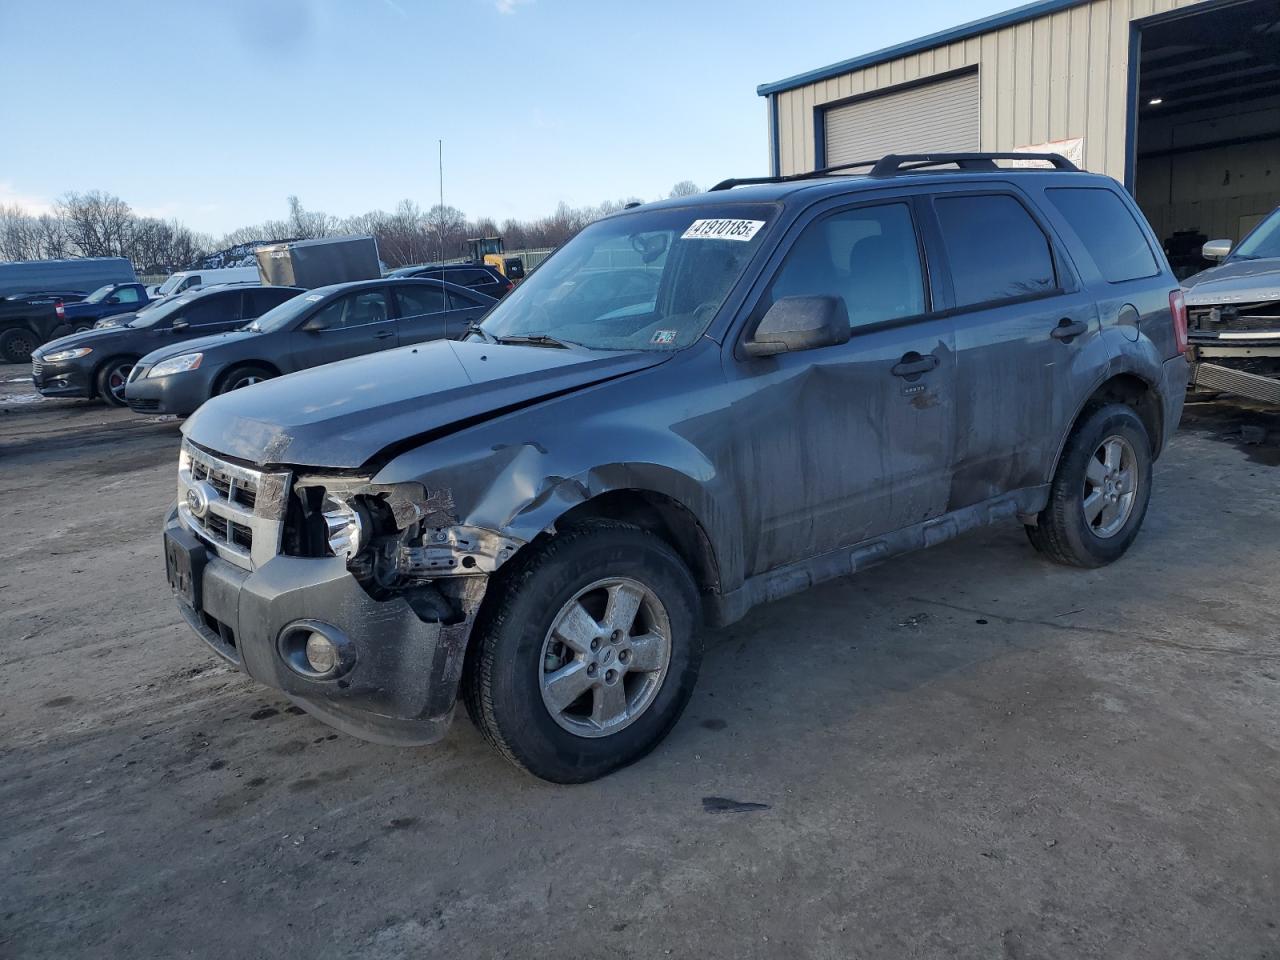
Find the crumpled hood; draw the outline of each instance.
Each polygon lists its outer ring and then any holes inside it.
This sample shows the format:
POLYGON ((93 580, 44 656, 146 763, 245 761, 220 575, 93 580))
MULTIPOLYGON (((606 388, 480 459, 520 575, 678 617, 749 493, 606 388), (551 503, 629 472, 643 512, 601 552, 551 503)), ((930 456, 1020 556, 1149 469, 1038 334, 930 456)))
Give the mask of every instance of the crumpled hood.
POLYGON ((1182 282, 1187 304, 1193 306, 1280 300, 1280 259, 1269 258, 1253 261, 1245 260, 1225 263, 1208 269, 1187 279, 1182 282))
POLYGON ((226 344, 263 335, 259 333, 240 330, 233 330, 167 344, 145 355, 138 363, 149 366, 168 358, 190 353, 208 351, 226 344))
POLYGON ((183 426, 187 438, 216 452, 262 465, 281 464, 344 469, 360 467, 391 445, 572 390, 655 366, 670 358, 671 353, 647 352, 608 353, 476 342, 435 341, 321 366, 209 399, 183 426))

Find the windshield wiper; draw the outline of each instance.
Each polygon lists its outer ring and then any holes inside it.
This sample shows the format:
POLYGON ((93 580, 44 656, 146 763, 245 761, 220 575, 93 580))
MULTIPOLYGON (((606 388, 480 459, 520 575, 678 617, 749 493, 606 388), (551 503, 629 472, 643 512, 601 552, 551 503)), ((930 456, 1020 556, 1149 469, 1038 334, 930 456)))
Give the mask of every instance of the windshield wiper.
POLYGON ((466 329, 466 334, 476 333, 481 337, 484 342, 489 343, 497 342, 493 336, 483 329, 483 327, 476 321, 470 321, 466 329))
POLYGON ((511 344, 544 346, 564 349, 568 349, 571 342, 561 340, 545 333, 523 335, 513 335, 495 338, 495 342, 502 344, 511 344))

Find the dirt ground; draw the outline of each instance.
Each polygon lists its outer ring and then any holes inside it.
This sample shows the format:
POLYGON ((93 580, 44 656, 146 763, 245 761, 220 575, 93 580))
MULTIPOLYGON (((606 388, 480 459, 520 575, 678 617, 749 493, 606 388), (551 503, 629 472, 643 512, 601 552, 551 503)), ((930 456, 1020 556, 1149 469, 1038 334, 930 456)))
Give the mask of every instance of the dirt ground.
POLYGON ((80 402, 31 401, 23 367, 0 367, 0 945, 1 957, 727 957, 1280 958, 1280 416, 1198 403, 1156 471, 1157 488, 1145 531, 1128 557, 1110 569, 1082 573, 1040 561, 1015 525, 991 530, 761 608, 710 638, 700 686, 673 736, 645 761, 595 784, 551 787, 508 767, 460 715, 445 743, 417 751, 371 746, 337 735, 223 665, 179 622, 164 580, 157 527, 173 492, 178 425, 80 402))

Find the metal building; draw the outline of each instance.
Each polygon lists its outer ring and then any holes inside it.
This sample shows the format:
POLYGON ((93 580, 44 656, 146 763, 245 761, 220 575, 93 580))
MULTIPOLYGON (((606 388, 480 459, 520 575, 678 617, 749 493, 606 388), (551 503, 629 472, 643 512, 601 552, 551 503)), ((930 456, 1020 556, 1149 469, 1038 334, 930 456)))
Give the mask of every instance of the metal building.
POLYGON ((768 101, 773 172, 789 174, 900 152, 1043 149, 1064 153, 1083 167, 1114 176, 1131 190, 1171 252, 1196 247, 1197 237, 1237 239, 1280 202, 1280 0, 1040 0, 1007 12, 757 88, 768 101))

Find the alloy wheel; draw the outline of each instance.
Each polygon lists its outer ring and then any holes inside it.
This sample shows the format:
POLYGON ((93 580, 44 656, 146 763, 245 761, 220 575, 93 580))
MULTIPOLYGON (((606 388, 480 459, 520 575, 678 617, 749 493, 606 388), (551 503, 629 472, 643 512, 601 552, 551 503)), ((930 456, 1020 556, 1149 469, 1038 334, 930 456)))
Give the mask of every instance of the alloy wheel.
POLYGON ((1086 524, 1091 532, 1100 539, 1107 539, 1119 533, 1129 519, 1137 499, 1138 487, 1137 457, 1129 441, 1117 434, 1104 439, 1089 459, 1084 482, 1082 507, 1086 524))
POLYGON ((580 737, 600 737, 614 734, 637 720, 653 702, 665 678, 671 657, 671 625, 666 609, 656 595, 642 583, 624 576, 598 580, 582 589, 561 608, 545 638, 539 663, 541 692, 544 705, 557 724, 580 737))

